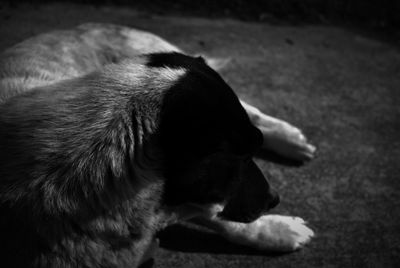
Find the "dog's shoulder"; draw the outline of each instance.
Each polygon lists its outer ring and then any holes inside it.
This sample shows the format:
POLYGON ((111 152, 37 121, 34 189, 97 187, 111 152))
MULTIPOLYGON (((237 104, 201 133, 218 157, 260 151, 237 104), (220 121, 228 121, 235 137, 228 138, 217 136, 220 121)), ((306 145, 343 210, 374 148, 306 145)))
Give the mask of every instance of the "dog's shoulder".
MULTIPOLYGON (((16 257, 12 252, 17 250, 19 244, 30 244, 22 249, 21 261, 33 262, 36 254, 42 254, 48 250, 57 252, 66 258, 72 257, 70 264, 90 256, 90 265, 96 266, 96 258, 102 258, 103 253, 109 257, 102 265, 136 265, 142 246, 137 242, 150 240, 158 221, 157 211, 162 193, 162 181, 154 167, 142 160, 146 156, 143 152, 144 137, 151 128, 151 108, 142 107, 148 104, 144 90, 132 82, 138 80, 144 87, 148 74, 143 78, 137 78, 139 74, 121 75, 116 84, 116 78, 113 74, 117 71, 137 71, 132 62, 124 66, 111 66, 107 69, 78 78, 63 81, 35 89, 10 98, 0 106, 0 211, 1 215, 0 226, 1 230, 7 230, 8 234, 2 237, 7 247, 0 255, 13 262, 16 257), (106 249, 110 246, 129 248, 130 254, 114 253, 106 249), (108 232, 112 233, 112 238, 106 237, 102 240, 91 239, 86 236, 100 237, 108 232), (52 247, 52 241, 56 241, 65 251, 59 251, 52 247)), ((61 260, 50 255, 43 256, 43 262, 56 267, 64 264, 61 260)), ((153 91, 152 99, 159 98, 153 91)), ((152 109, 157 110, 157 106, 153 105, 152 109)))

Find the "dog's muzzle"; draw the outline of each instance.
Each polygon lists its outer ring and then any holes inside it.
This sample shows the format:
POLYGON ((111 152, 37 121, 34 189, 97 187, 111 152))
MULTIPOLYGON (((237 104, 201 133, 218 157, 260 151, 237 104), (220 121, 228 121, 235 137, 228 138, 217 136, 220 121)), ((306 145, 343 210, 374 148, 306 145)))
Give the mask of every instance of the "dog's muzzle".
POLYGON ((223 211, 219 215, 228 220, 240 222, 250 222, 256 219, 278 205, 280 201, 279 195, 273 190, 271 188, 266 178, 256 164, 255 164, 253 160, 244 162, 240 173, 241 179, 234 192, 228 200, 223 211))

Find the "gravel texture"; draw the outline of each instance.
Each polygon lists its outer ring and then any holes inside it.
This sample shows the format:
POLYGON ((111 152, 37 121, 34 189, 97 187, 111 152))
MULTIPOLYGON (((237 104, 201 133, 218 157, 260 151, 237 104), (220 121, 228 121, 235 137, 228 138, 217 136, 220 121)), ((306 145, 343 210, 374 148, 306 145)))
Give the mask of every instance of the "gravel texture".
POLYGON ((36 7, 22 6, 0 9, 0 50, 33 35, 55 29, 69 28, 85 22, 104 22, 121 24, 151 31, 165 38, 191 53, 199 53, 230 60, 221 74, 240 96, 266 113, 286 120, 302 128, 311 141, 318 147, 318 157, 302 167, 291 167, 269 162, 261 158, 256 161, 264 172, 268 172, 274 176, 272 183, 281 195, 282 201, 273 213, 300 216, 306 220, 316 233, 316 238, 302 250, 284 255, 267 252, 259 252, 233 245, 211 233, 201 231, 185 226, 174 226, 160 234, 161 246, 156 255, 154 267, 316 267, 399 267, 400 261, 400 51, 391 45, 356 32, 340 28, 308 25, 304 26, 282 26, 242 22, 231 20, 215 20, 185 17, 162 17, 122 8, 55 4, 36 7))

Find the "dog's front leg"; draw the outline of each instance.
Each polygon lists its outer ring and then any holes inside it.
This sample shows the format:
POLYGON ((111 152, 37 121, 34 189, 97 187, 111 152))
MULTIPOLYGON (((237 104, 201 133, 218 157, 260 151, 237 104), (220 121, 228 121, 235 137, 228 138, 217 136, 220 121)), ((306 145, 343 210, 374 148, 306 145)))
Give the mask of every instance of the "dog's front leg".
POLYGON ((194 221, 215 231, 229 241, 238 244, 250 247, 258 250, 262 250, 278 252, 290 252, 299 249, 309 242, 314 235, 314 233, 311 229, 307 227, 303 219, 297 217, 277 215, 265 215, 260 217, 254 221, 249 223, 243 223, 226 220, 219 218, 216 213, 211 212, 208 216, 204 216, 195 218, 194 221))
POLYGON ((140 261, 138 267, 140 267, 145 263, 149 261, 154 258, 155 252, 158 250, 159 246, 159 239, 157 238, 153 238, 144 252, 143 256, 140 261))
POLYGON ((263 113, 258 109, 256 107, 252 106, 241 100, 241 104, 245 109, 252 123, 261 130, 264 139, 263 144, 263 148, 274 152, 282 156, 299 161, 306 161, 313 158, 316 150, 314 146, 308 143, 307 140, 300 129, 284 121, 267 115, 263 113))

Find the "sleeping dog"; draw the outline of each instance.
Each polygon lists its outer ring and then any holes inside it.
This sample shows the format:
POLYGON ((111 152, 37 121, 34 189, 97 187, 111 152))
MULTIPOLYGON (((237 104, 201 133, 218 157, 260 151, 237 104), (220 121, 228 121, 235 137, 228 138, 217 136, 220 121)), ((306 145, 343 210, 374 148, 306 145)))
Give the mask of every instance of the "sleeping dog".
POLYGON ((279 198, 252 159, 255 152, 262 147, 297 160, 307 160, 313 157, 315 148, 307 142, 300 130, 281 120, 267 116, 254 107, 239 100, 232 90, 214 69, 218 68, 218 60, 188 56, 171 44, 152 34, 120 26, 97 24, 86 24, 71 30, 51 32, 31 38, 5 51, 1 56, 0 69, 0 217, 1 260, 6 267, 135 267, 148 258, 154 242, 154 234, 167 225, 180 220, 195 218, 232 241, 260 249, 289 251, 297 249, 309 241, 313 234, 300 218, 264 214, 279 203, 279 198))

